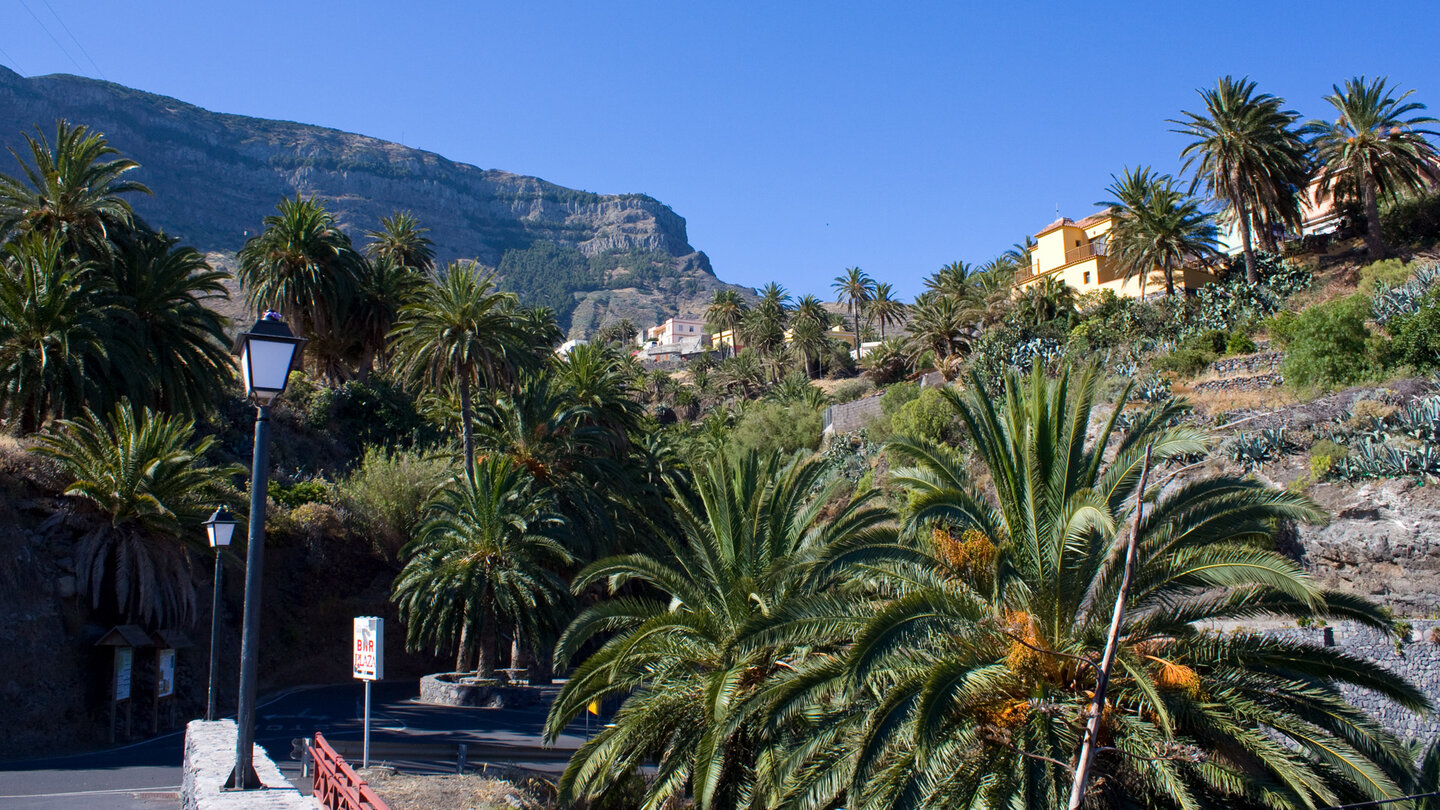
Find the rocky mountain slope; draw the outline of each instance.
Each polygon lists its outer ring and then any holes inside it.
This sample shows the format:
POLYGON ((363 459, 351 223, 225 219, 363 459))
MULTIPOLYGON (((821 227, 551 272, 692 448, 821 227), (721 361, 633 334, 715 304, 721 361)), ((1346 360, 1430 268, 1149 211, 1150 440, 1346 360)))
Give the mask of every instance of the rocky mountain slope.
MULTIPOLYGON (((501 272, 503 285, 532 304, 552 305, 576 337, 610 320, 627 317, 644 326, 675 314, 699 315, 714 290, 725 285, 715 278, 707 257, 688 243, 685 220, 659 201, 642 194, 604 195, 570 189, 536 178, 454 162, 436 154, 369 137, 303 124, 215 113, 183 102, 111 83, 67 75, 25 78, 0 66, 0 145, 24 146, 19 133, 40 130, 52 138, 56 119, 65 118, 103 132, 111 144, 143 166, 135 175, 155 193, 133 202, 137 212, 152 224, 223 260, 254 234, 282 196, 298 194, 321 198, 358 242, 384 216, 398 209, 411 210, 430 230, 441 261, 471 257, 501 272)), ((20 168, 6 157, 0 171, 16 175, 20 168)))

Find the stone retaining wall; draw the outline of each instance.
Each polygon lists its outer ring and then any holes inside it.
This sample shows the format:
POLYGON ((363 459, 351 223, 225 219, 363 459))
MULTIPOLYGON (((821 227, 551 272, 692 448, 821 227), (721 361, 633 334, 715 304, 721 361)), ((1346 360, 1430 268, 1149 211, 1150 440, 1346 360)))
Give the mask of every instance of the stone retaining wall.
MULTIPOLYGON (((1332 627, 1267 631, 1268 635, 1290 640, 1321 643, 1328 637, 1333 646, 1345 652, 1379 665, 1402 676, 1422 691, 1434 705, 1440 706, 1440 645, 1430 640, 1434 633, 1440 633, 1440 620, 1414 621, 1410 638, 1399 643, 1368 628, 1345 621, 1332 627)), ((1361 689, 1341 687, 1347 701, 1365 710, 1403 741, 1420 741, 1426 744, 1440 736, 1440 715, 1419 716, 1382 697, 1361 689)))
POLYGON ((831 406, 826 409, 825 433, 837 435, 854 431, 864 427, 871 420, 881 416, 881 397, 878 393, 873 395, 846 403, 831 406))
POLYGON ((259 745, 254 745, 254 768, 266 789, 236 792, 221 790, 234 767, 236 754, 236 726, 233 720, 206 721, 196 720, 187 724, 184 751, 181 794, 184 810, 315 810, 319 805, 288 782, 259 745))
POLYGON ((540 690, 530 686, 493 682, 471 683, 457 682, 457 673, 440 673, 423 676, 420 683, 420 702, 453 706, 496 708, 511 708, 531 706, 541 703, 543 696, 540 690))

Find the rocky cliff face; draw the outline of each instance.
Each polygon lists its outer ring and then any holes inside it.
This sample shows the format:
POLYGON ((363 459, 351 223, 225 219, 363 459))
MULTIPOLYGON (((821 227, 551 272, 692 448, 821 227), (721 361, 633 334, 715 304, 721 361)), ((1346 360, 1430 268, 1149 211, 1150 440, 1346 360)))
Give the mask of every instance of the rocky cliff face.
MULTIPOLYGON (((135 175, 155 193, 132 202, 142 218, 202 250, 229 255, 255 234, 281 197, 296 194, 321 198, 356 241, 382 217, 398 209, 410 210, 429 228, 441 261, 469 257, 499 268, 508 254, 548 242, 586 257, 592 274, 549 284, 541 292, 530 278, 507 278, 502 282, 533 302, 554 306, 567 324, 577 305, 585 310, 571 331, 585 331, 613 318, 629 317, 646 326, 658 315, 698 314, 712 291, 724 285, 715 278, 706 257, 689 246, 684 219, 660 202, 642 194, 602 195, 567 188, 539 179, 450 161, 439 155, 368 137, 310 125, 214 113, 180 101, 110 83, 66 75, 26 78, 0 67, 0 145, 20 146, 22 131, 34 134, 36 125, 51 138, 57 118, 84 124, 105 134, 111 144, 143 166, 135 175)), ((526 271, 546 276, 547 268, 528 261, 526 271)), ((12 163, 0 170, 14 175, 19 169, 12 163)))

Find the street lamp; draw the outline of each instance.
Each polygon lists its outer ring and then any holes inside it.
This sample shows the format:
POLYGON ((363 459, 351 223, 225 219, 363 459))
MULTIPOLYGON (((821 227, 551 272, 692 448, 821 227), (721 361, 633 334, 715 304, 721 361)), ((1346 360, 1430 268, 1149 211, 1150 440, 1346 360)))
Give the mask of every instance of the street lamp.
POLYGON ((222 581, 222 549, 230 545, 237 523, 233 515, 222 507, 217 509, 204 524, 210 545, 215 551, 214 593, 212 607, 212 621, 210 651, 208 699, 206 717, 207 721, 215 720, 217 708, 218 652, 217 641, 220 624, 220 617, 222 581))
POLYGON ((241 790, 263 789, 253 766, 253 743, 259 620, 266 497, 267 493, 269 413, 271 404, 283 393, 305 340, 294 335, 275 312, 267 311, 250 330, 238 335, 232 352, 240 357, 240 367, 248 398, 256 405, 256 416, 250 492, 251 497, 248 531, 237 724, 237 746, 236 765, 224 787, 241 790))

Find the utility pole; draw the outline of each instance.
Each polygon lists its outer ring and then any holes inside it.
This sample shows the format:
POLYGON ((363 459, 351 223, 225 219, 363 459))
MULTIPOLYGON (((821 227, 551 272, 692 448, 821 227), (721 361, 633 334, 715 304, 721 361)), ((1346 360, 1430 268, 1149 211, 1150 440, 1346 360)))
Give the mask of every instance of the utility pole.
POLYGON ((1119 641, 1129 589, 1133 576, 1136 560, 1138 537, 1142 517, 1145 491, 1148 480, 1153 443, 1146 447, 1137 493, 1134 522, 1127 541, 1124 569, 1100 666, 1097 675, 1097 681, 1080 751, 1068 806, 1069 810, 1079 810, 1083 802, 1093 759, 1106 697, 1108 683, 1119 641))

